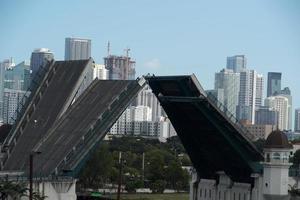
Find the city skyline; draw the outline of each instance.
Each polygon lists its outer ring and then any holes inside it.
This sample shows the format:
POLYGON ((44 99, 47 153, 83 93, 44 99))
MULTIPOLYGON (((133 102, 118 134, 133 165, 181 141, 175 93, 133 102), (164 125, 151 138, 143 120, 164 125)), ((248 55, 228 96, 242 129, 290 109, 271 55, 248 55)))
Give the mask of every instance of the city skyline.
MULTIPOLYGON (((92 39, 92 56, 97 63, 103 63, 103 59, 106 55, 106 42, 111 41, 111 53, 124 56, 123 50, 128 47, 131 49, 131 56, 137 61, 136 70, 138 76, 148 73, 159 75, 176 74, 188 74, 195 73, 206 89, 212 89, 214 82, 214 73, 226 67, 226 57, 241 54, 247 56, 248 69, 253 69, 264 75, 265 81, 267 77, 267 72, 282 72, 282 86, 291 88, 294 103, 293 109, 300 107, 300 93, 297 89, 298 85, 296 80, 299 76, 300 54, 300 26, 298 22, 300 15, 297 11, 300 7, 300 3, 296 1, 283 2, 275 1, 250 1, 241 3, 234 1, 220 2, 213 12, 205 11, 217 2, 206 2, 174 3, 170 1, 161 2, 155 1, 143 3, 137 1, 113 1, 115 3, 90 1, 89 4, 82 4, 76 1, 70 6, 74 9, 65 9, 71 5, 57 1, 40 2, 28 1, 20 3, 13 1, 3 1, 0 7, 0 25, 7 28, 0 39, 1 48, 0 53, 0 60, 13 57, 16 63, 29 60, 31 52, 36 48, 46 47, 54 52, 56 60, 63 60, 64 54, 64 41, 66 37, 80 37, 92 39), (84 15, 75 16, 81 10, 87 10, 84 15), (113 10, 117 15, 109 15, 113 10), (118 2, 118 8, 113 6, 118 2)), ((265 82, 264 98, 266 95, 266 81, 265 82)))

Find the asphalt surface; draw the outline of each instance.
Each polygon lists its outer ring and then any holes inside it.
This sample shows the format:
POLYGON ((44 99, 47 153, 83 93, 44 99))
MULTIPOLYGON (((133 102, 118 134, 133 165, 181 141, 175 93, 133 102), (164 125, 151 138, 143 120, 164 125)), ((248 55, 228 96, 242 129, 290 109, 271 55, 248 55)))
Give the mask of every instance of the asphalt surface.
POLYGON ((37 105, 36 108, 24 130, 23 134, 18 138, 17 144, 14 148, 4 166, 4 170, 23 170, 28 168, 29 162, 29 156, 33 148, 39 141, 47 132, 57 119, 58 115, 62 109, 65 105, 68 99, 74 90, 74 88, 86 66, 89 60, 82 60, 80 61, 59 61, 55 62, 55 66, 56 72, 52 78, 47 89, 45 91, 41 99, 37 105), (33 121, 36 120, 36 123, 33 121))

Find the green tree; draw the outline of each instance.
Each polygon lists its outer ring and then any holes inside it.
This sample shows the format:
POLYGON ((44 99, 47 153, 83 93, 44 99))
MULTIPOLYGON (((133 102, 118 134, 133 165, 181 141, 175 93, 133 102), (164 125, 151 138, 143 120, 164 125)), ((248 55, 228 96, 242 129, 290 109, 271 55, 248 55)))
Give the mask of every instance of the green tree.
POLYGON ((27 189, 24 183, 22 183, 14 182, 6 180, 2 181, 0 181, 0 198, 3 200, 8 199, 9 196, 12 200, 19 199, 22 197, 27 195, 28 187, 27 189))
POLYGON ((163 176, 165 175, 164 170, 165 163, 164 162, 164 157, 161 155, 163 154, 161 150, 154 150, 147 153, 147 175, 148 179, 152 182, 156 180, 162 180, 166 177, 163 176))
POLYGON ((103 187, 104 185, 108 180, 111 176, 111 172, 113 165, 113 160, 111 154, 108 150, 108 148, 107 144, 103 143, 102 143, 99 149, 91 158, 87 163, 80 176, 80 182, 84 187, 85 188, 89 187, 90 188, 96 189, 100 187, 103 187))
POLYGON ((300 149, 296 151, 293 156, 292 159, 293 166, 298 168, 300 163, 300 149))

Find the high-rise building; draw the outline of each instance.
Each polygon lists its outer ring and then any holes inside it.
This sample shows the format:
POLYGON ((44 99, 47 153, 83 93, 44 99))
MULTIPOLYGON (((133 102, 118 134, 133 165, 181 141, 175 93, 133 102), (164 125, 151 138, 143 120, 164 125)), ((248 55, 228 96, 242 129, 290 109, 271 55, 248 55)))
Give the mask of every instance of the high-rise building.
POLYGON ((270 96, 265 99, 265 106, 267 106, 274 110, 278 111, 278 122, 277 124, 279 129, 282 130, 288 130, 289 128, 288 124, 289 120, 289 102, 287 97, 281 96, 270 96))
POLYGON ((220 73, 215 73, 215 90, 219 89, 223 89, 224 91, 224 105, 235 117, 236 115, 236 107, 238 104, 239 99, 240 79, 240 74, 228 69, 224 69, 219 72, 220 73))
MULTIPOLYGON (((279 90, 281 91, 277 93, 280 95, 291 95, 291 91, 290 91, 289 87, 285 87, 283 90, 279 90)), ((275 94, 276 96, 276 93, 275 94)))
POLYGON ((135 135, 142 136, 159 138, 164 137, 164 138, 169 137, 174 135, 174 129, 169 121, 150 121, 151 115, 151 109, 146 106, 131 106, 125 110, 118 120, 111 128, 109 132, 110 134, 123 135, 135 135))
POLYGON ((299 108, 295 110, 295 125, 294 123, 295 126, 294 131, 296 132, 300 132, 300 108, 299 108))
POLYGON ((245 55, 234 55, 236 56, 227 57, 227 63, 226 68, 229 69, 233 70, 233 72, 239 73, 241 70, 246 69, 247 61, 245 55))
POLYGON ((258 107, 262 106, 263 100, 264 83, 264 79, 262 74, 257 74, 256 79, 256 98, 255 102, 256 108, 260 108, 258 107))
POLYGON ((287 98, 288 98, 289 109, 288 112, 288 129, 286 130, 291 130, 292 128, 292 115, 293 115, 292 111, 293 113, 292 108, 292 98, 290 89, 287 87, 283 88, 285 89, 278 91, 280 92, 275 92, 274 96, 275 95, 278 95, 283 96, 287 98))
POLYGON ((262 125, 271 125, 276 126, 278 122, 278 110, 277 112, 274 108, 270 108, 266 106, 261 106, 256 109, 255 120, 255 124, 262 125))
POLYGON ((3 62, 0 62, 0 121, 4 122, 3 121, 3 99, 4 93, 5 77, 5 71, 14 67, 15 65, 12 58, 8 59, 3 60, 3 62))
POLYGON ((268 76, 267 89, 267 97, 273 96, 273 95, 280 93, 281 89, 281 73, 277 72, 268 72, 268 76))
POLYGON ((131 60, 131 57, 127 56, 120 56, 108 55, 108 56, 104 58, 104 63, 106 67, 107 70, 109 70, 109 79, 112 80, 134 80, 135 78, 135 61, 131 60))
POLYGON ((138 95, 136 99, 135 105, 138 106, 146 106, 150 108, 152 113, 152 117, 151 121, 159 121, 162 115, 163 115, 162 110, 162 109, 159 102, 156 97, 153 93, 149 86, 146 86, 138 95))
POLYGON ((94 65, 93 74, 93 79, 97 78, 101 80, 107 80, 109 75, 109 71, 105 68, 105 65, 100 64, 96 64, 94 65))
POLYGON ((208 97, 211 96, 212 96, 216 99, 222 104, 224 104, 224 89, 218 88, 219 89, 209 90, 204 91, 207 93, 208 97))
POLYGON ((8 68, 5 70, 4 79, 4 88, 18 90, 22 90, 26 91, 28 88, 30 84, 30 64, 25 61, 22 62, 12 67, 8 68))
POLYGON ((30 66, 30 67, 32 71, 32 75, 31 73, 32 78, 34 78, 36 74, 40 69, 42 67, 48 62, 53 60, 54 59, 54 55, 49 49, 45 48, 38 48, 33 51, 31 55, 30 66))
POLYGON ((66 38, 65 41, 65 60, 82 60, 89 59, 91 56, 91 41, 90 39, 74 38, 66 38))
POLYGON ((256 102, 256 98, 257 90, 256 92, 257 86, 257 73, 255 70, 251 70, 243 69, 240 73, 240 83, 239 98, 239 102, 237 110, 237 118, 240 120, 247 120, 251 122, 252 123, 254 123, 255 113, 256 102))
POLYGON ((138 106, 134 107, 134 117, 133 121, 152 121, 152 111, 150 107, 146 106, 138 106))
POLYGON ((3 122, 7 124, 13 124, 16 116, 15 115, 17 109, 19 104, 23 98, 24 94, 25 96, 25 91, 19 90, 9 89, 5 88, 4 90, 3 105, 3 122))

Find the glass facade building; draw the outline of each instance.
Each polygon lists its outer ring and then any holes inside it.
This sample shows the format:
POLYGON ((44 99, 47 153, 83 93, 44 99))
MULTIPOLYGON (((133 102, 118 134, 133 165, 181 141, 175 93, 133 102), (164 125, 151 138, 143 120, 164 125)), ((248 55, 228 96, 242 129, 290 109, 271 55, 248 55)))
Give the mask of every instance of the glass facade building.
POLYGON ((281 91, 281 73, 277 72, 268 72, 268 76, 267 89, 267 97, 274 96, 275 94, 279 94, 281 91))

